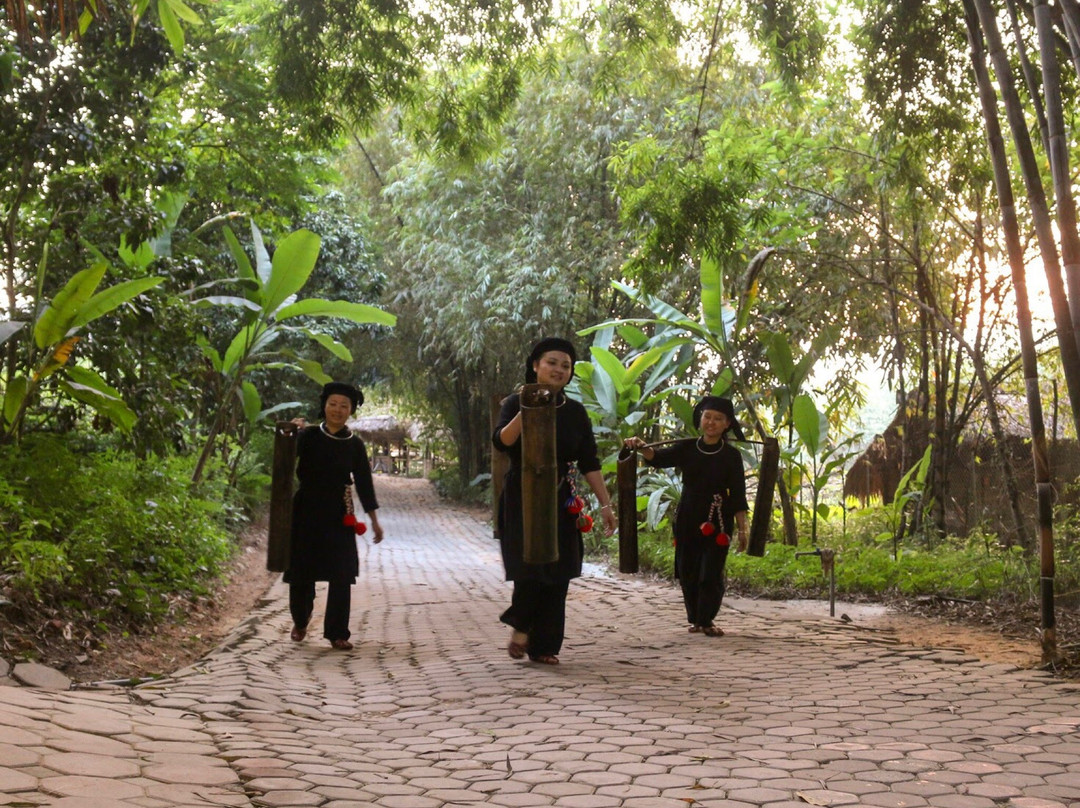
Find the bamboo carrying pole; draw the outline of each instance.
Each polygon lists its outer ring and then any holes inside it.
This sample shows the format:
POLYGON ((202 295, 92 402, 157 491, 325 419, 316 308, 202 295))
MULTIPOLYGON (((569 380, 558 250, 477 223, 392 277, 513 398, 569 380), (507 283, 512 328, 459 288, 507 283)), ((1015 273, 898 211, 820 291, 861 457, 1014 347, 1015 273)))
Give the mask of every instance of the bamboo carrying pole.
POLYGON ((768 437, 764 441, 759 470, 758 485, 752 517, 747 554, 760 557, 764 555, 772 513, 774 492, 778 476, 780 452, 777 438, 768 437))
MULTIPOLYGON (((499 526, 499 510, 506 472, 509 467, 509 457, 505 452, 496 450, 492 447, 490 464, 492 491, 492 514, 493 536, 496 540, 501 538, 499 526)), ((493 433, 501 410, 502 402, 505 396, 496 394, 491 397, 490 404, 490 413, 491 433, 493 433)))
POLYGON ((273 572, 283 572, 288 569, 291 547, 293 485, 296 462, 297 425, 289 421, 277 421, 275 428, 273 455, 266 569, 273 572))
POLYGON ((617 469, 618 519, 619 527, 619 570, 623 573, 635 573, 639 571, 637 501, 636 485, 637 469, 637 457, 635 452, 625 447, 618 454, 617 469))
POLYGON ((524 561, 530 564, 552 563, 558 560, 558 471, 556 453, 556 400, 558 389, 552 385, 525 384, 520 392, 522 470, 522 494, 524 561))

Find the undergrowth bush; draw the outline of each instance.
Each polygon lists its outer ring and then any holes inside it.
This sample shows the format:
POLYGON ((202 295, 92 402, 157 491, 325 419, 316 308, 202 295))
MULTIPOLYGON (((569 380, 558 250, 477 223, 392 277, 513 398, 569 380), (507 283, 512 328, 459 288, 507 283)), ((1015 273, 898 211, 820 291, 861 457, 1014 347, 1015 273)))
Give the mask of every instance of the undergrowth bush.
MULTIPOLYGON (((919 538, 907 538, 895 549, 891 541, 879 539, 882 516, 871 508, 819 524, 819 547, 835 550, 836 597, 847 599, 882 599, 928 595, 975 600, 1004 596, 1026 600, 1037 596, 1038 558, 1017 547, 1003 548, 994 537, 977 532, 965 539, 946 537, 927 543, 919 538)), ((734 552, 728 556, 727 571, 729 591, 746 596, 769 598, 828 598, 830 584, 817 555, 795 555, 815 550, 807 541, 796 548, 771 540, 762 558, 734 552)), ((641 570, 669 578, 674 576, 674 551, 670 528, 666 520, 653 532, 639 525, 638 552, 641 570)), ((1080 552, 1074 543, 1060 543, 1057 588, 1064 593, 1080 591, 1074 566, 1069 560, 1080 561, 1080 552)), ((608 539, 596 546, 596 551, 613 559, 618 553, 617 540, 608 539)), ((773 533, 779 535, 778 519, 773 533)))
POLYGON ((0 456, 0 572, 11 594, 45 599, 102 616, 119 615, 146 622, 167 613, 177 596, 201 593, 233 554, 235 546, 226 524, 232 505, 225 470, 207 476, 207 482, 196 491, 190 489, 194 457, 138 459, 126 451, 106 447, 87 453, 77 451, 79 442, 48 435, 29 435, 17 449, 0 456))

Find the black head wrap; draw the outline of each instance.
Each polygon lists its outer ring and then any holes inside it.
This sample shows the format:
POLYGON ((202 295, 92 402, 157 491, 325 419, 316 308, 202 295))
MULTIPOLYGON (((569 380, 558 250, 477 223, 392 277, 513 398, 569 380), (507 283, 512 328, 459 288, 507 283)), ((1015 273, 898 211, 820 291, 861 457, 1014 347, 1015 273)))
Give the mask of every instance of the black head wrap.
POLYGON ((699 428, 704 410, 712 410, 720 412, 726 415, 729 421, 729 427, 727 431, 731 432, 735 440, 744 441, 745 437, 735 415, 733 403, 730 399, 717 396, 706 396, 694 407, 693 414, 694 428, 699 428))
POLYGON ((545 352, 556 351, 569 355, 571 362, 571 378, 573 378, 573 365, 577 362, 576 353, 573 344, 563 338, 549 337, 541 340, 534 345, 525 366, 525 380, 527 384, 536 384, 537 376, 533 368, 533 363, 540 359, 545 352))
POLYGON ((326 402, 331 395, 343 395, 350 399, 351 405, 351 413, 355 414, 357 408, 363 404, 364 400, 363 393, 356 387, 347 383, 334 381, 325 384, 320 395, 320 405, 319 418, 325 418, 325 406, 326 402))

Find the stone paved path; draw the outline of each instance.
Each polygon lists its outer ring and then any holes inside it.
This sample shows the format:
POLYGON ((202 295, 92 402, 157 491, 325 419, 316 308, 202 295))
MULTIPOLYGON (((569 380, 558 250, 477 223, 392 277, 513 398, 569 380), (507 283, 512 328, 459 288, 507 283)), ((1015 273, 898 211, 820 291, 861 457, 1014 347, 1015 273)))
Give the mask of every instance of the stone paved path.
POLYGON ((955 652, 902 649, 882 633, 828 619, 799 621, 739 600, 722 612, 727 637, 711 639, 685 632, 677 590, 638 579, 585 578, 571 584, 567 643, 558 668, 511 661, 503 650, 508 632, 496 620, 509 595, 489 526, 439 504, 424 481, 377 479, 387 540, 380 546, 361 545, 362 580, 353 591, 354 652, 335 652, 313 630, 302 644, 291 644, 285 590, 280 583, 222 647, 196 665, 136 690, 51 693, 27 688, 0 687, 0 805, 88 808, 203 806, 294 806, 416 808, 475 805, 577 808, 728 808, 832 805, 1051 808, 1080 805, 1080 688, 1043 675, 976 661, 955 652))

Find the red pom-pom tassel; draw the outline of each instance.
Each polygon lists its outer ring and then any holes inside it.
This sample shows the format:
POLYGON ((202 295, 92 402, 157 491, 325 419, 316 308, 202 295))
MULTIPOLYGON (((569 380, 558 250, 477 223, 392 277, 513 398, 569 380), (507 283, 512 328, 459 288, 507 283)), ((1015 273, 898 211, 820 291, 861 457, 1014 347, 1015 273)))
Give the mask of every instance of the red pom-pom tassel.
POLYGON ((730 537, 726 532, 722 532, 717 535, 716 540, 716 544, 721 547, 725 547, 729 546, 730 542, 730 537))
POLYGON ((367 528, 366 524, 360 521, 356 521, 354 530, 357 535, 362 535, 366 532, 367 528))
POLYGON ((578 529, 584 532, 590 532, 593 526, 593 519, 587 514, 582 514, 578 516, 577 525, 578 529))
POLYGON ((343 519, 344 525, 352 527, 356 525, 357 521, 354 514, 350 513, 346 513, 343 519))
POLYGON ((700 532, 705 536, 709 536, 713 535, 716 531, 716 527, 711 522, 705 521, 700 526, 700 532))
POLYGON ((577 495, 568 499, 566 506, 569 513, 575 515, 582 512, 585 504, 583 499, 577 495))

